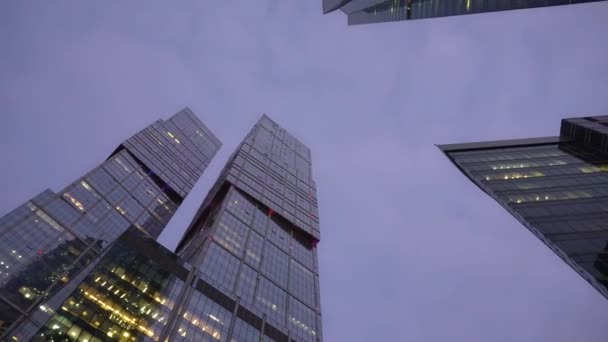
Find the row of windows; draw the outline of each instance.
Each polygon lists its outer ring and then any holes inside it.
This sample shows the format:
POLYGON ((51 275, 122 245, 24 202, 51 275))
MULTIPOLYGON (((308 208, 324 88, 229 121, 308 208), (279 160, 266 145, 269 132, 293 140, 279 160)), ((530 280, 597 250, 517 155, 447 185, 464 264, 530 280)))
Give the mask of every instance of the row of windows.
POLYGON ((492 189, 497 191, 518 190, 538 189, 545 188, 572 187, 578 188, 583 186, 595 184, 599 185, 608 183, 608 175, 597 175, 592 174, 588 175, 578 175, 577 177, 567 176, 539 177, 525 180, 521 180, 517 182, 503 181, 487 182, 486 185, 492 189))
MULTIPOLYGON (((272 175, 280 179, 286 181, 286 184, 296 185, 296 179, 306 183, 310 183, 310 163, 297 156, 295 165, 280 161, 281 158, 279 154, 268 153, 268 149, 260 148, 258 144, 243 150, 242 155, 248 155, 249 164, 250 163, 263 165, 257 169, 264 169, 267 174, 272 175)), ((265 177, 258 176, 256 170, 249 170, 246 164, 243 167, 263 182, 264 182, 265 177)))
POLYGON ((596 254, 605 250, 606 244, 605 239, 597 240, 599 239, 579 239, 575 240, 568 240, 554 241, 554 243, 560 247, 565 253, 569 255, 576 254, 596 254))
MULTIPOLYGON (((302 241, 294 237, 292 238, 290 233, 278 223, 271 219, 269 220, 267 214, 258 209, 248 200, 237 191, 233 190, 228 194, 226 207, 229 212, 244 222, 248 223, 252 222, 252 228, 257 232, 265 235, 268 240, 285 252, 292 251, 294 257, 308 267, 312 269, 312 251, 308 243, 302 241)), ((238 222, 232 221, 232 218, 225 218, 230 221, 235 228, 237 235, 241 237, 236 240, 240 241, 245 237, 245 227, 238 222)), ((311 222, 310 218, 303 214, 299 214, 297 219, 304 223, 311 222)), ((226 234, 222 232, 219 234, 226 234)))
MULTIPOLYGON (((273 191, 269 189, 265 189, 260 185, 245 174, 241 174, 237 183, 238 187, 256 198, 269 207, 274 209, 289 221, 294 222, 296 217, 298 216, 305 218, 303 221, 307 222, 310 216, 318 217, 318 210, 312 199, 309 201, 300 196, 298 198, 299 205, 297 207, 295 202, 288 201, 282 199, 288 197, 285 195, 278 195, 273 191)), ((288 190, 287 194, 292 194, 296 199, 294 191, 288 190)), ((311 224, 306 224, 300 228, 306 229, 311 224)))
POLYGON ((126 143, 125 143, 130 152, 134 154, 159 177, 174 190, 183 196, 188 193, 193 186, 195 181, 181 174, 179 168, 173 167, 174 160, 165 154, 164 154, 150 141, 143 140, 136 136, 134 136, 126 143))
MULTIPOLYGON (((263 240, 261 236, 251 230, 245 253, 244 260, 252 266, 257 268, 261 259, 261 272, 285 289, 289 288, 293 290, 295 294, 304 300, 310 305, 314 305, 314 280, 312 272, 292 259, 291 264, 291 272, 289 269, 289 258, 287 254, 272 244, 267 243, 264 247, 262 256, 263 240), (290 272, 292 276, 290 284, 287 283, 290 272)), ((215 244, 211 244, 201 267, 203 274, 207 275, 212 280, 230 290, 233 290, 235 280, 239 265, 239 260, 232 255, 215 244)), ((235 252, 230 244, 225 242, 221 245, 228 245, 230 251, 235 252)), ((246 265, 244 269, 250 269, 246 265)))
POLYGON ((553 220, 546 222, 537 222, 533 225, 546 235, 579 233, 588 232, 593 232, 608 231, 608 217, 601 217, 599 218, 594 218, 570 220, 561 220, 557 221, 553 220))
POLYGON ((288 272, 289 265, 288 262, 288 255, 278 249, 271 244, 266 244, 264 248, 261 271, 269 278, 278 284, 283 288, 287 288, 288 272))
POLYGON ((255 299, 255 306, 267 314, 269 319, 274 322, 274 325, 283 326, 284 324, 287 296, 286 292, 263 277, 260 276, 258 290, 257 288, 255 299))
POLYGON ((184 315, 178 329, 177 334, 172 340, 179 341, 226 341, 230 321, 232 316, 230 312, 212 300, 195 290, 188 304, 188 309, 184 315))
MULTIPOLYGON (((128 154, 123 154, 119 154, 104 164, 104 166, 113 164, 117 169, 120 165, 125 172, 130 171, 129 175, 124 177, 120 187, 110 179, 121 176, 113 174, 110 178, 103 170, 99 168, 93 171, 86 179, 90 180, 105 179, 104 183, 108 186, 112 185, 115 188, 98 188, 103 184, 98 184, 94 181, 82 181, 74 186, 68 188, 67 194, 73 195, 78 189, 78 196, 72 196, 77 201, 82 202, 81 197, 86 200, 87 197, 98 196, 97 190, 102 192, 112 207, 131 222, 137 222, 142 229, 143 227, 142 223, 150 216, 144 211, 144 208, 162 224, 166 224, 172 216, 178 206, 167 198, 158 187, 142 174, 142 170, 133 168, 127 158, 128 154), (145 217, 141 218, 142 212, 145 217), (93 188, 88 184, 93 184, 93 188)), ((152 236, 158 236, 157 234, 149 231, 152 236)), ((71 203, 78 208, 77 203, 71 203)), ((157 226, 153 224, 148 225, 157 226)))
POLYGON ((229 195, 226 200, 226 209, 232 214, 238 218, 246 224, 250 224, 254 214, 257 211, 254 205, 243 196, 236 191, 231 191, 229 195))
POLYGON ((534 191, 526 191, 525 193, 519 192, 501 193, 497 193, 501 197, 507 198, 508 203, 522 203, 543 201, 584 199, 588 198, 608 196, 608 187, 597 187, 595 188, 587 188, 580 189, 576 188, 559 191, 554 190, 534 191))
POLYGON ((194 174, 199 170, 201 166, 205 165, 205 156, 201 153, 197 149, 191 140, 186 138, 186 135, 182 135, 181 130, 171 121, 166 121, 156 127, 157 133, 161 134, 165 133, 175 144, 170 144, 170 149, 177 152, 176 156, 179 161, 187 164, 194 174))
POLYGON ((240 262, 228 252, 221 247, 214 243, 211 243, 203 261, 199 268, 204 275, 215 284, 228 291, 232 291, 234 287, 240 262))
POLYGON ((261 122, 257 129, 255 139, 261 139, 263 143, 262 147, 270 145, 270 141, 274 142, 283 146, 283 150, 288 149, 294 152, 306 160, 310 160, 310 150, 302 144, 290 134, 279 126, 273 123, 271 124, 266 124, 261 122))
MULTIPOLYGON (((28 202, 25 206, 34 211, 18 224, 12 227, 3 227, 0 242, 0 293, 24 308, 36 299, 54 283, 65 275, 67 271, 76 266, 75 262, 88 246, 64 230, 63 226, 32 204, 28 202)), ((54 201, 62 201, 56 197, 54 201)))
POLYGON ((605 214, 608 210, 608 182, 606 160, 601 156, 571 145, 549 145, 549 146, 461 152, 452 154, 455 160, 459 164, 485 187, 491 191, 493 197, 503 200, 510 204, 509 210, 521 217, 532 225, 532 231, 568 263, 572 263, 572 258, 580 263, 574 267, 582 274, 586 274, 580 266, 599 280, 605 279, 597 261, 591 260, 606 250, 607 230, 605 214))
POLYGON ((113 251, 102 263, 63 304, 59 313, 52 317, 37 337, 41 340, 47 340, 64 335, 74 341, 91 341, 95 338, 102 340, 109 339, 123 341, 131 341, 135 338, 147 340, 151 338, 157 339, 169 316, 170 311, 183 285, 181 281, 160 270, 147 259, 136 256, 130 251, 113 251), (85 322, 89 325, 83 326, 75 322, 85 322))
POLYGON ((311 307, 315 307, 315 285, 313 273, 292 259, 291 258, 290 267, 289 291, 302 300, 311 307))
POLYGON ((542 206, 534 205, 522 206, 517 208, 517 212, 518 212, 527 219, 532 218, 555 216, 586 215, 604 213, 608 211, 608 200, 598 200, 594 202, 575 202, 567 203, 555 202, 552 204, 547 203, 542 206))
POLYGON ((248 227, 238 219, 233 216, 227 211, 221 218, 220 222, 217 225, 217 229, 214 235, 216 241, 236 255, 240 256, 242 254, 247 236, 248 231, 248 227))
POLYGON ((230 342, 260 342, 260 331, 255 328, 244 321, 237 317, 234 326, 230 342))
POLYGON ((459 161, 462 166, 468 170, 472 171, 487 170, 516 170, 534 167, 540 167, 555 166, 582 163, 579 159, 572 156, 562 156, 558 159, 554 158, 554 157, 538 159, 529 159, 515 160, 504 163, 492 163, 484 162, 466 163, 459 161))
POLYGON ((262 236, 253 231, 250 231, 249 237, 248 241, 244 260, 248 263, 258 269, 261 259, 262 251, 264 240, 262 236))
POLYGON ((288 324, 295 333, 295 336, 300 338, 303 341, 311 342, 316 341, 316 316, 314 312, 292 297, 289 297, 289 305, 288 324))
POLYGON ((285 252, 289 252, 290 240, 290 233, 283 228, 279 225, 273 220, 269 220, 268 227, 266 235, 267 239, 273 243, 278 247, 285 252))
MULTIPOLYGON (((310 306, 314 306, 315 300, 315 284, 313 274, 303 266, 292 260, 291 265, 291 271, 288 270, 288 256, 272 245, 265 245, 262 272, 279 285, 279 287, 264 277, 258 277, 254 269, 244 264, 242 265, 235 293, 240 297, 242 302, 253 304, 271 317, 280 325, 284 323, 287 293, 284 289, 288 288, 287 279, 288 272, 292 274, 289 286, 290 291, 310 306)), ((210 280, 224 288, 231 290, 240 265, 237 259, 217 245, 212 244, 200 269, 210 280)))
POLYGON ((191 140, 198 149, 206 156, 206 160, 209 161, 219 148, 221 144, 219 141, 209 130, 196 116, 186 112, 180 112, 169 119, 169 122, 175 125, 175 127, 191 140))
POLYGON ((150 146, 161 151, 158 155, 158 159, 164 161, 166 171, 170 171, 184 179, 188 183, 193 178, 197 177, 197 166, 193 161, 198 160, 199 163, 203 163, 196 155, 189 152, 175 136, 171 137, 172 134, 168 128, 156 123, 141 132, 140 137, 150 146))
POLYGON ((251 304, 253 304, 255 288, 257 283, 257 272, 251 268, 246 265, 243 265, 239 278, 236 294, 240 297, 242 301, 251 304))
POLYGON ((460 161, 481 161, 504 160, 512 160, 519 156, 517 159, 532 159, 567 155, 559 149, 557 144, 552 144, 550 145, 527 146, 519 147, 508 147, 492 149, 484 149, 456 152, 450 152, 450 155, 456 157, 460 161), (476 160, 479 158, 484 158, 489 157, 496 159, 476 160))
POLYGON ((502 180, 522 180, 526 178, 538 177, 557 176, 567 175, 576 176, 581 174, 590 173, 602 172, 602 170, 594 167, 586 166, 569 165, 557 167, 541 168, 535 170, 517 171, 503 172, 505 171, 479 172, 472 172, 472 174, 484 181, 502 180))

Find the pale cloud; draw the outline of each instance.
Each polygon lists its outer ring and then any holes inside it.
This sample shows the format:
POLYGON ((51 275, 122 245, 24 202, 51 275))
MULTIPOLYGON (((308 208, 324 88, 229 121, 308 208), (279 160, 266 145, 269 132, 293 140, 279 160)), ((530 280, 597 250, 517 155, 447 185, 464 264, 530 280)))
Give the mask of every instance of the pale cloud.
POLYGON ((0 152, 3 157, 0 182, 4 195, 0 197, 0 215, 47 187, 58 190, 102 160, 118 142, 153 121, 189 105, 225 144, 160 240, 173 248, 229 155, 263 111, 311 147, 319 192, 322 238, 319 248, 325 341, 605 341, 608 337, 608 303, 577 275, 453 167, 433 144, 556 134, 562 116, 608 112, 604 94, 608 89, 608 49, 603 45, 608 3, 401 23, 348 27, 340 12, 322 16, 319 2, 271 1, 263 2, 96 2, 64 1, 32 5, 21 2, 6 2, 0 12, 0 34, 3 56, 0 62, 0 106, 4 123, 0 126, 0 152))

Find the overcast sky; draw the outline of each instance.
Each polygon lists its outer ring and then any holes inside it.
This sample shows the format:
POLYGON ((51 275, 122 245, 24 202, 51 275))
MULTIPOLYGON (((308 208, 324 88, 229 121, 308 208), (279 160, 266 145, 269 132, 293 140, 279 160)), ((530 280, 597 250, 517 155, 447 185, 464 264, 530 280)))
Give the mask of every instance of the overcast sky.
POLYGON ((348 27, 342 13, 321 14, 321 0, 191 1, 2 1, 0 11, 0 216, 48 187, 57 191, 101 162, 121 141, 158 118, 167 117, 188 105, 225 144, 159 240, 172 250, 229 155, 264 111, 313 150, 313 173, 318 185, 322 237, 319 252, 325 341, 457 341, 604 342, 608 340, 608 301, 451 165, 433 144, 557 135, 561 117, 608 113, 608 19, 608 2, 418 21, 348 27))

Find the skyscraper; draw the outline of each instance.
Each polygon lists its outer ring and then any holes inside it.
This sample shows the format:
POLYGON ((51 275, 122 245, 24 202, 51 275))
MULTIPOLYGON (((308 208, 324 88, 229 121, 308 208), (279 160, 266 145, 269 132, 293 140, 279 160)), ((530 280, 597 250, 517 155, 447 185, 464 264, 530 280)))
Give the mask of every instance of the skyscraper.
POLYGON ((560 136, 553 137, 445 145, 438 146, 458 168, 475 184, 500 204, 604 296, 608 298, 608 116, 563 119, 561 123, 560 136))
POLYGON ((147 236, 157 238, 216 153, 221 143, 187 107, 167 120, 158 120, 122 143, 105 161, 58 193, 47 189, 0 219, 0 340, 4 340, 15 327, 31 325, 30 315, 39 305, 66 286, 77 284, 76 277, 110 244, 130 227, 134 227, 147 236))
POLYGON ((348 25, 398 21, 440 17, 520 9, 595 2, 604 0, 323 0, 323 14, 339 9, 348 16, 348 25))
POLYGON ((141 231, 132 226, 95 261, 74 286, 39 306, 30 318, 36 326, 17 330, 11 335, 18 339, 84 341, 147 341, 312 342, 322 341, 316 245, 320 235, 319 231, 315 187, 311 172, 311 158, 309 149, 264 115, 235 151, 189 227, 178 248, 181 258, 167 250, 141 231))
POLYGON ((232 337, 236 341, 255 341, 243 337, 235 338, 235 334, 249 334, 248 331, 264 331, 265 337, 275 341, 321 341, 321 314, 316 246, 320 238, 315 182, 312 176, 310 150, 264 114, 232 155, 177 248, 177 252, 199 270, 201 279, 219 292, 235 300, 238 319, 232 322, 235 326, 232 337))

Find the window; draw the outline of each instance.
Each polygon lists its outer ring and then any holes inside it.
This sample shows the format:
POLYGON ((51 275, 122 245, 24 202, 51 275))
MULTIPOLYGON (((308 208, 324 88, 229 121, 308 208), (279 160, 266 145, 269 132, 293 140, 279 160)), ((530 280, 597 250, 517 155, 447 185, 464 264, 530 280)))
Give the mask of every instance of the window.
POLYGON ((239 265, 240 264, 239 260, 226 251, 221 247, 215 243, 211 243, 209 248, 200 267, 201 272, 209 278, 213 283, 217 284, 230 291, 234 288, 239 265))
POLYGON ((272 244, 267 243, 264 247, 262 265, 261 269, 264 274, 284 288, 287 288, 288 266, 288 256, 272 244))
POLYGON ((239 256, 242 254, 244 247, 248 231, 248 227, 228 212, 225 212, 219 223, 214 237, 222 246, 239 256))

